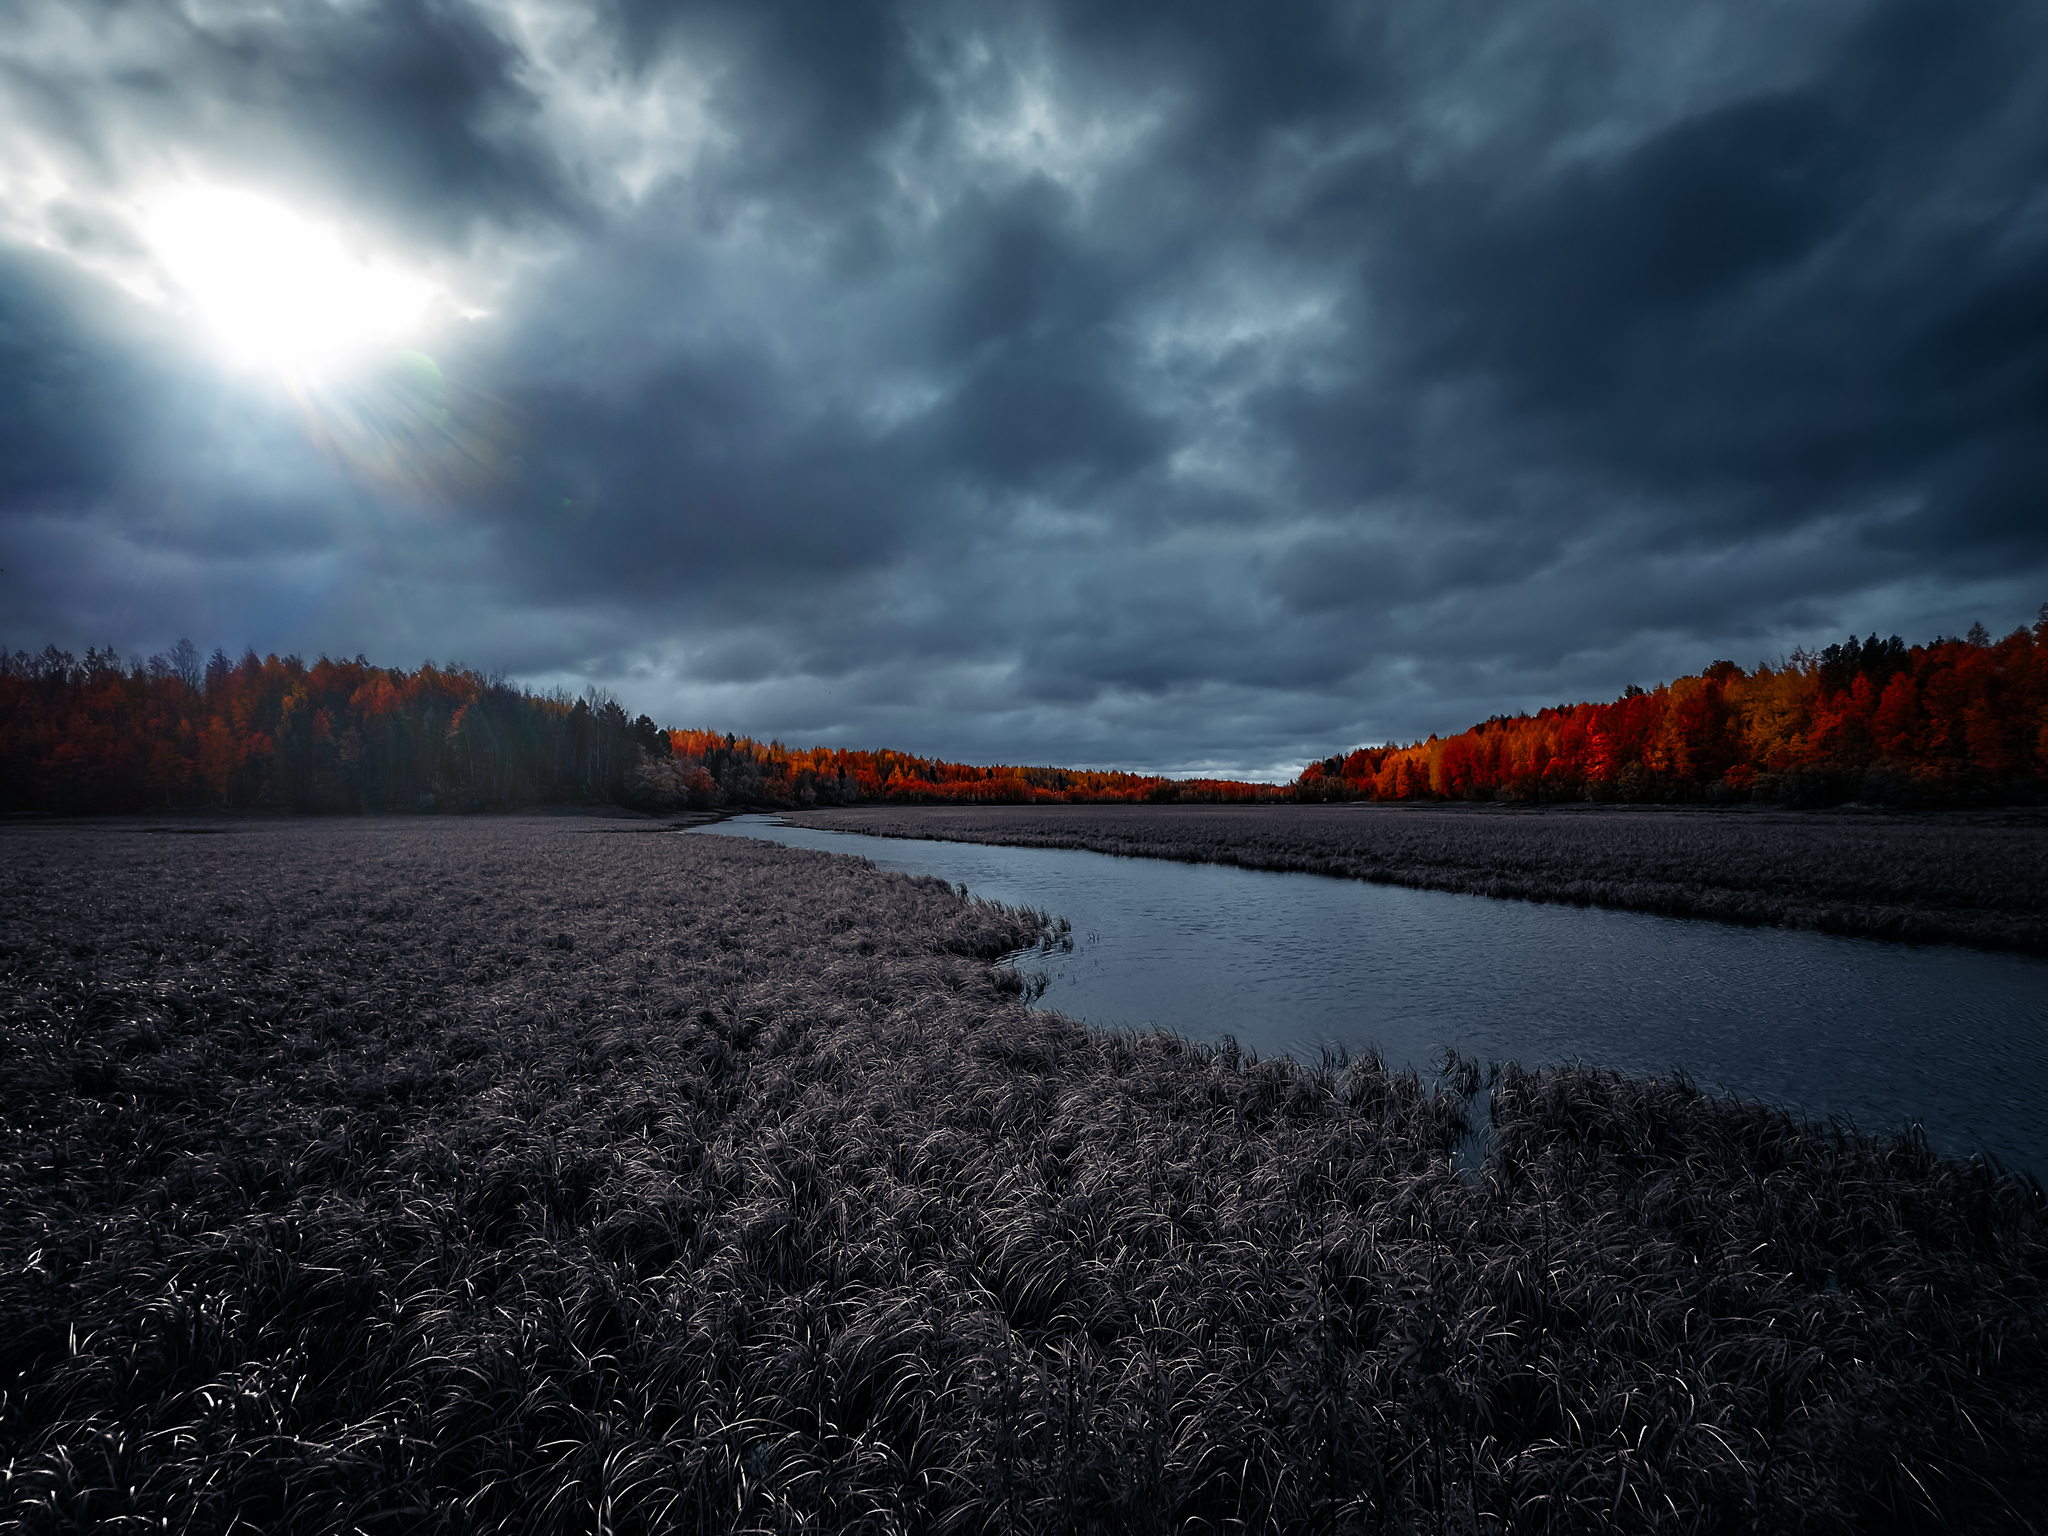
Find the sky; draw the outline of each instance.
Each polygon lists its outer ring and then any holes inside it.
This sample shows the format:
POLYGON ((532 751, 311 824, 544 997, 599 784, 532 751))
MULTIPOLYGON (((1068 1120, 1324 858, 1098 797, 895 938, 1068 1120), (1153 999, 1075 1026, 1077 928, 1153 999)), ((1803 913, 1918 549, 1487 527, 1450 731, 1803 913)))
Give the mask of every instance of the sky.
POLYGON ((1349 4, 483 0, 0 0, 0 644, 146 654, 172 645, 465 665, 537 688, 602 686, 663 724, 987 761, 1288 778, 1310 757, 1666 680, 1725 656, 1746 666, 1856 634, 2008 633, 2048 598, 2048 3, 1425 1, 1349 4))

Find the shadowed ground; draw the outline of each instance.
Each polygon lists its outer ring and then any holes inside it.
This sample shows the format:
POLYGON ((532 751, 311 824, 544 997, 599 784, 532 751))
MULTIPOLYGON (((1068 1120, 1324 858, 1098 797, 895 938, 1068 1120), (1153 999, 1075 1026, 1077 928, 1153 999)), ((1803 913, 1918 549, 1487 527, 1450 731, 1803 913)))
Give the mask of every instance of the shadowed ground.
POLYGON ((275 821, 185 837, 116 822, 0 832, 0 1080, 8 1084, 0 1165, 0 1517, 22 1529, 529 1530, 2026 1530, 2048 1488, 2048 1224, 2027 1181, 1793 1123, 1776 1112, 1586 1070, 1500 1075, 1493 1159, 1461 1180, 1449 1156, 1481 1074, 1461 1063, 1441 1090, 1361 1061, 1303 1067, 1025 1012, 1022 979, 989 958, 1059 926, 847 859, 613 821, 275 821))

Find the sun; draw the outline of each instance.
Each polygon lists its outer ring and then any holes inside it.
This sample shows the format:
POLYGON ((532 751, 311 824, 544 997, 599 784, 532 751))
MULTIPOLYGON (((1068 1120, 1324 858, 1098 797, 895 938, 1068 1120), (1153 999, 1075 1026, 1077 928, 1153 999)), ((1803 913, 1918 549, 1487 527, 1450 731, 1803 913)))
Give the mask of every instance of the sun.
POLYGON ((157 260, 222 351, 237 364, 269 368, 296 379, 319 378, 411 339, 422 326, 436 291, 431 283, 351 248, 338 230, 252 193, 216 188, 186 188, 162 198, 149 209, 144 226, 157 260))

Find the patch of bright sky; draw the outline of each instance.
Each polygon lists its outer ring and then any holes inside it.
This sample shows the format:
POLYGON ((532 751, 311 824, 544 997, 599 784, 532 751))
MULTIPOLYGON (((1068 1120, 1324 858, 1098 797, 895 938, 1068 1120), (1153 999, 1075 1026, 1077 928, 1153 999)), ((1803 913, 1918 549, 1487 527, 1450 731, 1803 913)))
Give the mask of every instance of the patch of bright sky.
POLYGON ((1211 409, 1228 409, 1283 374, 1297 384, 1311 382, 1304 370, 1314 371, 1316 354, 1341 337, 1353 353, 1359 344, 1354 325, 1339 325, 1337 316, 1349 296, 1342 282, 1263 252, 1237 250, 1167 291, 1134 316, 1129 329, 1150 388, 1188 396, 1211 409))
POLYGON ((1294 387, 1314 388, 1349 375, 1362 344, 1355 312, 1339 323, 1340 311, 1357 305, 1338 280, 1250 251, 1238 251, 1164 294, 1134 315, 1127 328, 1141 393, 1157 407, 1170 404, 1176 416, 1199 424, 1168 460, 1175 477, 1251 491, 1275 484, 1277 442, 1237 419, 1247 398, 1284 380, 1294 387), (1341 341, 1348 359, 1342 369, 1333 364, 1328 349, 1341 341))
POLYGON ((967 105, 958 124, 961 147, 978 166, 1002 170, 1017 180, 1040 175, 1085 199, 1093 194, 1101 176, 1129 160, 1161 121, 1159 110, 1142 108, 1117 115, 1103 109, 1085 110, 1056 98, 1049 72, 1038 67, 1013 79, 1007 100, 987 111, 967 105))
POLYGON ((1147 96, 1120 95, 1084 101, 1043 39, 1029 36, 996 39, 978 34, 955 38, 926 37, 915 52, 942 103, 943 132, 935 133, 930 119, 914 119, 884 156, 903 204, 918 224, 931 225, 963 195, 1043 177, 1084 203, 1094 197, 1103 180, 1131 163, 1169 118, 1171 103, 1163 88, 1147 96))
POLYGON ((90 23, 85 8, 39 7, 11 16, 0 30, 0 72, 58 84, 37 94, 0 92, 0 238, 64 256, 136 292, 143 292, 146 267, 134 242, 105 241, 97 205, 103 198, 101 165, 124 157, 110 127, 74 110, 64 91, 89 91, 109 69, 139 68, 158 55, 162 28, 157 18, 136 13, 147 8, 120 8, 90 23))
POLYGON ((711 76, 673 47, 651 61, 625 59, 600 10, 562 0, 514 0, 503 11, 509 33, 524 57, 523 80, 539 99, 549 139, 584 174, 587 190, 600 201, 638 203, 661 182, 688 175, 702 152, 723 137, 708 108, 711 76))

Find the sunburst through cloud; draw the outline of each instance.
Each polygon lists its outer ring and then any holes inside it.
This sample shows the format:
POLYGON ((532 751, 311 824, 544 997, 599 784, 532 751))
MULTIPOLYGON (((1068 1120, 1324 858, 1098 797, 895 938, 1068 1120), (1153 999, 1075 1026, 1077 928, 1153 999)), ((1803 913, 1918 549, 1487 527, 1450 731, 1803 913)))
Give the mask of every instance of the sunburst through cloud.
POLYGON ((336 228, 247 191, 203 187, 181 189, 157 199, 144 218, 147 237, 180 297, 212 343, 235 364, 266 367, 296 381, 321 380, 421 335, 436 295, 432 283, 351 247, 336 228))

